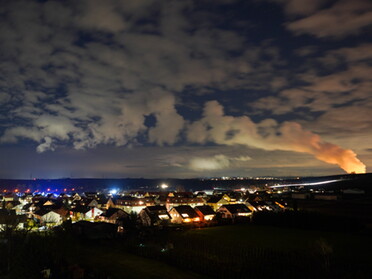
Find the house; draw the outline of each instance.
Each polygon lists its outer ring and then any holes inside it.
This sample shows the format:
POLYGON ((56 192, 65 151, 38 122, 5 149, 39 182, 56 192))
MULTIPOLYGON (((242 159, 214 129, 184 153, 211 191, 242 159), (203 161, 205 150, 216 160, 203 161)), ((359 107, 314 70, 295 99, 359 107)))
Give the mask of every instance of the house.
POLYGON ((267 202, 263 201, 253 201, 252 203, 251 201, 251 205, 256 209, 253 211, 272 211, 273 209, 267 202))
POLYGON ((229 204, 232 204, 237 203, 238 199, 241 197, 239 192, 229 192, 224 194, 223 194, 222 198, 223 198, 228 201, 229 204))
POLYGON ((52 200, 49 199, 43 203, 43 206, 51 206, 55 204, 52 200))
POLYGON ((34 212, 40 209, 40 206, 34 203, 29 203, 25 205, 22 208, 22 213, 24 214, 31 215, 28 217, 31 217, 34 212))
POLYGON ((157 205, 153 206, 149 206, 141 210, 139 214, 139 218, 143 226, 154 226, 159 225, 163 222, 169 222, 171 221, 171 217, 167 210, 165 206, 157 205))
POLYGON ((12 193, 6 193, 1 196, 3 197, 2 200, 7 202, 8 201, 13 201, 18 200, 18 198, 16 194, 12 193))
POLYGON ((205 204, 205 200, 201 197, 194 197, 192 193, 186 192, 170 192, 168 196, 165 201, 165 205, 167 209, 168 210, 169 210, 174 207, 176 207, 182 205, 188 205, 192 207, 203 205, 205 204))
POLYGON ((57 213, 62 216, 63 221, 64 221, 68 218, 70 217, 69 211, 65 206, 62 206, 58 207, 54 207, 56 208, 52 210, 57 213))
POLYGON ((100 220, 106 222, 115 224, 122 223, 121 221, 129 218, 129 214, 126 212, 118 208, 109 208, 106 212, 102 213, 98 218, 100 220))
POLYGON ((249 197, 245 199, 243 203, 253 212, 257 211, 257 210, 252 203, 254 202, 250 201, 251 199, 249 197))
POLYGON ((112 199, 111 198, 107 198, 103 196, 100 196, 99 200, 98 198, 98 207, 103 210, 107 210, 111 207, 114 207, 115 205, 112 199))
POLYGON ((63 219, 61 215, 58 213, 53 211, 49 211, 44 209, 40 209, 33 214, 35 218, 39 220, 41 225, 57 225, 61 224, 63 219))
POLYGON ((280 203, 274 200, 268 200, 266 201, 257 201, 249 202, 251 203, 246 202, 247 207, 253 211, 275 211, 276 212, 285 210, 285 206, 281 203, 283 202, 280 203), (252 210, 251 206, 252 207, 255 208, 252 210))
POLYGON ((15 210, 0 209, 0 231, 5 231, 9 230, 22 229, 24 228, 24 224, 26 221, 26 216, 24 215, 17 215, 15 211, 15 210))
POLYGON ((49 199, 54 199, 59 196, 57 196, 57 195, 53 193, 50 193, 45 196, 49 199))
POLYGON ((19 203, 14 206, 13 207, 12 209, 16 211, 16 214, 23 214, 23 211, 22 210, 24 206, 26 203, 17 202, 19 203))
POLYGON ((80 205, 70 210, 70 214, 71 218, 75 221, 84 220, 93 220, 97 217, 103 213, 103 211, 95 207, 90 208, 90 207, 80 205))
POLYGON ((202 205, 204 206, 196 206, 194 209, 199 216, 201 221, 212 221, 216 214, 214 210, 210 206, 206 205, 202 205))
POLYGON ((211 198, 207 200, 206 204, 210 206, 211 206, 214 211, 217 211, 221 206, 229 204, 229 202, 221 196, 212 196, 211 198))
POLYGON ((96 199, 98 197, 98 193, 96 192, 84 192, 83 194, 86 198, 91 199, 96 199))
POLYGON ((20 202, 18 200, 14 200, 12 201, 5 201, 3 204, 3 208, 6 209, 10 210, 13 209, 19 205, 20 205, 20 202))
POLYGON ((94 219, 102 214, 103 212, 102 210, 96 207, 87 207, 89 208, 87 212, 86 210, 84 213, 85 219, 94 219))
POLYGON ((266 203, 271 209, 272 210, 276 212, 277 212, 285 210, 285 207, 283 202, 281 203, 277 201, 272 200, 270 201, 266 201, 266 203))
POLYGON ((123 210, 128 213, 132 213, 133 212, 138 214, 139 212, 147 206, 151 206, 155 205, 155 202, 153 197, 139 198, 137 198, 129 196, 124 196, 115 200, 115 207, 123 210))
POLYGON ((64 193, 60 193, 58 197, 60 199, 69 199, 70 197, 68 194, 64 193))
POLYGON ((198 191, 194 193, 196 197, 207 198, 208 196, 206 192, 204 191, 198 191))
POLYGON ((20 198, 19 199, 20 201, 24 203, 28 203, 32 202, 33 195, 31 193, 27 193, 25 194, 20 198))
POLYGON ((181 206, 173 207, 169 212, 169 213, 172 219, 171 220, 172 223, 176 223, 180 224, 183 223, 187 223, 200 222, 200 217, 192 207, 188 205, 179 205, 181 206))
POLYGON ((84 220, 85 216, 84 215, 87 210, 89 210, 90 209, 86 207, 81 205, 77 205, 70 209, 70 216, 72 220, 73 221, 77 221, 84 220))
POLYGON ((227 204, 229 205, 224 205, 220 207, 217 211, 219 213, 220 213, 222 218, 229 218, 233 219, 241 217, 249 217, 252 215, 252 211, 244 204, 227 204))
POLYGON ((77 193, 72 193, 70 199, 71 201, 80 200, 82 199, 80 195, 77 193))
POLYGON ((89 208, 99 207, 99 205, 98 201, 94 198, 82 198, 84 199, 80 200, 80 204, 84 206, 91 207, 89 208))

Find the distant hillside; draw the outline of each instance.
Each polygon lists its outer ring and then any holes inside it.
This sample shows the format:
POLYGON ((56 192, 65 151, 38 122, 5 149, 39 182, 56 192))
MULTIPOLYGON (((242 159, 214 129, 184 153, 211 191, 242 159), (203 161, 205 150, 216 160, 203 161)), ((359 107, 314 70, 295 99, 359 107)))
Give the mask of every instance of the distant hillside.
POLYGON ((93 191, 106 189, 131 190, 156 190, 161 184, 165 183, 169 186, 168 190, 178 190, 195 191, 207 189, 212 189, 216 187, 221 188, 232 189, 253 186, 260 186, 280 184, 292 184, 318 182, 328 180, 339 180, 337 183, 318 186, 322 188, 338 189, 353 188, 357 188, 365 190, 367 194, 372 194, 372 173, 366 174, 340 175, 320 177, 284 178, 268 178, 237 180, 221 180, 199 179, 150 179, 134 178, 112 179, 98 179, 94 178, 90 179, 72 179, 68 178, 64 179, 50 179, 22 180, 0 179, 0 189, 12 191, 17 189, 21 192, 30 189, 30 191, 47 191, 48 188, 51 191, 63 191, 63 190, 80 192, 85 191, 93 191))

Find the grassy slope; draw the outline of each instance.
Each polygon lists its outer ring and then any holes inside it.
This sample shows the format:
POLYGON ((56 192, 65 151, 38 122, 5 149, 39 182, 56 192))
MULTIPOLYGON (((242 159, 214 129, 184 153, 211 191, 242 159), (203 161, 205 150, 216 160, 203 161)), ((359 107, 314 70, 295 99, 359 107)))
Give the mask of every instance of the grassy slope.
MULTIPOLYGON (((232 260, 235 254, 239 257, 246 255, 237 266, 237 269, 246 260, 250 261, 257 257, 257 266, 265 265, 265 251, 279 251, 279 255, 290 255, 285 253, 295 252, 292 255, 304 256, 304 260, 309 253, 319 253, 323 243, 327 247, 331 249, 331 257, 336 264, 336 270, 341 265, 340 275, 347 274, 352 275, 359 271, 362 275, 354 278, 363 278, 367 267, 372 265, 372 259, 370 251, 372 251, 372 238, 368 236, 355 235, 346 233, 327 232, 265 226, 241 225, 233 225, 190 230, 185 232, 178 232, 172 235, 175 245, 174 255, 182 260, 177 264, 180 268, 171 266, 163 262, 130 254, 118 248, 111 241, 102 245, 86 246, 80 249, 78 262, 84 265, 97 270, 100 274, 110 274, 112 278, 204 278, 201 275, 188 271, 189 266, 181 263, 186 263, 193 259, 205 263, 200 265, 194 264, 192 269, 199 273, 204 266, 208 266, 210 260, 217 269, 219 264, 231 264, 225 261, 226 254, 232 260), (251 254, 252 249, 259 252, 251 254)), ((291 264, 291 260, 284 259, 277 261, 285 266, 291 264)), ((259 274, 265 275, 258 267, 259 274)), ((300 260, 296 263, 303 264, 300 260)), ((348 278, 349 276, 341 277, 339 278, 348 278)))
POLYGON ((284 228, 265 226, 241 225, 235 225, 233 226, 226 226, 214 227, 197 230, 191 230, 184 233, 184 235, 193 238, 203 239, 208 242, 209 241, 224 243, 232 245, 256 248, 258 247, 269 248, 284 250, 292 250, 305 249, 317 243, 322 239, 331 245, 338 252, 347 251, 352 252, 359 251, 359 256, 372 250, 372 238, 368 236, 355 235, 350 233, 343 233, 319 231, 297 229, 293 228, 284 228))
POLYGON ((233 226, 228 226, 214 227, 198 230, 193 230, 185 232, 184 236, 193 241, 193 239, 214 245, 218 243, 223 247, 236 247, 237 249, 266 248, 281 251, 300 251, 304 252, 316 249, 321 249, 321 243, 325 243, 327 247, 331 248, 332 257, 337 260, 338 264, 344 265, 350 265, 355 268, 360 267, 372 266, 372 237, 345 233, 304 230, 288 228, 282 228, 266 226, 237 225, 233 226))
POLYGON ((110 275, 112 279, 119 278, 133 279, 138 278, 169 278, 180 279, 205 278, 195 273, 179 269, 158 261, 141 257, 107 247, 101 246, 96 246, 92 248, 87 247, 83 248, 77 259, 77 261, 97 271, 97 273, 104 273, 110 275))

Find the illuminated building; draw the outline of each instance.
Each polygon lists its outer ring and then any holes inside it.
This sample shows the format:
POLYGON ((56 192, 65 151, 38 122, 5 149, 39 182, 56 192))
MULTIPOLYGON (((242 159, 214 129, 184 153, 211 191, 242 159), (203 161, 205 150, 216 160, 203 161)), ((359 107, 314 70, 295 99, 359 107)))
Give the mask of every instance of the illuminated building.
POLYGON ((206 205, 202 205, 204 206, 196 206, 194 209, 197 213, 199 216, 201 221, 212 221, 216 214, 214 210, 210 206, 206 205))
POLYGON ((173 207, 169 212, 170 215, 172 219, 171 222, 180 224, 183 223, 189 223, 200 222, 200 218, 196 211, 190 206, 186 205, 180 205, 182 206, 173 207))

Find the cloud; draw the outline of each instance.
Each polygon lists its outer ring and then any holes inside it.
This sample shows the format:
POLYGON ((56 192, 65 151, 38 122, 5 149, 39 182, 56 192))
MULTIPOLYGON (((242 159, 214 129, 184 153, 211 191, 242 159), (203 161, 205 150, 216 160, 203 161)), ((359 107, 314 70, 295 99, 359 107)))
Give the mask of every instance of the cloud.
POLYGON ((372 43, 365 43, 352 47, 346 47, 333 50, 327 52, 327 54, 323 57, 317 59, 325 65, 329 65, 335 68, 343 64, 352 65, 361 64, 368 65, 368 61, 372 59, 372 43))
POLYGON ((370 64, 371 57, 370 44, 364 44, 330 50, 315 58, 311 57, 303 64, 305 71, 292 77, 297 84, 288 89, 282 90, 277 94, 261 98, 249 104, 250 107, 263 115, 269 114, 273 117, 279 115, 284 118, 289 118, 298 123, 305 129, 321 135, 323 139, 343 147, 346 149, 351 148, 357 153, 359 158, 366 162, 368 157, 365 151, 370 144, 368 139, 372 137, 372 123, 369 115, 372 108, 371 88, 372 84, 372 68, 370 64))
POLYGON ((38 153, 42 153, 48 150, 52 150, 53 152, 54 148, 52 144, 52 139, 49 137, 45 137, 44 139, 44 143, 40 144, 37 148, 38 149, 36 149, 38 153))
POLYGON ((229 168, 231 166, 237 167, 239 166, 235 163, 238 162, 246 162, 252 160, 252 158, 248 156, 229 157, 222 154, 219 154, 212 157, 195 157, 189 160, 187 167, 193 170, 198 171, 207 171, 225 169, 229 168))
POLYGON ((226 156, 222 155, 216 155, 213 157, 209 158, 205 158, 199 157, 191 159, 189 163, 189 167, 193 170, 199 171, 208 170, 215 170, 224 169, 230 166, 230 161, 226 156))
MULTIPOLYGON (((4 16, 0 22, 2 38, 0 47, 3 54, 0 67, 1 75, 6 78, 0 80, 1 91, 0 104, 7 108, 6 115, 11 126, 2 131, 1 142, 15 142, 25 139, 30 139, 42 145, 46 136, 53 140, 55 149, 67 144, 77 149, 92 148, 102 144, 121 146, 151 143, 160 145, 173 144, 178 140, 185 122, 177 107, 185 89, 192 88, 197 92, 205 92, 207 88, 226 90, 240 88, 269 88, 259 80, 273 79, 271 86, 278 88, 284 83, 283 79, 275 79, 270 73, 274 64, 281 63, 277 49, 272 46, 252 46, 249 50, 245 50, 246 39, 235 32, 222 29, 210 24, 211 15, 207 13, 201 15, 186 13, 194 8, 192 1, 173 2, 168 5, 143 0, 125 4, 115 1, 91 1, 69 2, 11 1, 4 6, 4 16), (155 126, 147 126, 145 122, 148 115, 155 118, 155 126), (266 61, 262 64, 256 55, 266 55, 266 61), (231 57, 230 52, 241 53, 240 57, 231 57), (255 64, 254 72, 251 64, 255 64)), ((43 145, 43 151, 47 151, 47 145, 43 145)))
POLYGON ((355 153, 351 150, 342 149, 341 147, 331 143, 325 142, 317 135, 303 129, 300 124, 292 122, 286 122, 279 124, 272 120, 266 120, 261 123, 256 124, 247 116, 234 117, 225 115, 222 106, 216 101, 210 101, 205 106, 202 119, 190 124, 188 132, 188 139, 192 142, 203 144, 209 142, 226 145, 238 145, 254 147, 266 150, 279 150, 299 152, 311 154, 318 159, 325 162, 338 165, 347 172, 353 172, 364 173, 366 169, 365 165, 357 158, 355 153))
MULTIPOLYGON (((280 91, 278 95, 265 97, 261 98, 256 101, 249 105, 257 110, 271 111, 272 114, 281 115, 291 113, 296 113, 296 110, 300 110, 307 109, 312 112, 325 112, 330 110, 337 106, 350 106, 354 105, 363 106, 369 106, 372 102, 370 91, 372 68, 367 64, 361 63, 348 62, 349 68, 342 71, 336 71, 327 75, 320 75, 316 74, 311 70, 304 74, 298 75, 298 80, 307 84, 307 85, 284 90, 280 91)), ((323 61, 329 61, 330 53, 327 57, 319 60, 323 61)), ((350 58, 343 55, 343 61, 350 58)), ((333 54, 342 52, 330 52, 333 54)))
POLYGON ((82 26, 86 28, 91 28, 97 30, 112 32, 118 32, 126 30, 125 17, 121 15, 119 11, 120 5, 118 1, 113 1, 109 0, 104 2, 97 0, 90 0, 88 1, 81 1, 82 11, 81 15, 77 17, 76 21, 82 26))
POLYGON ((351 1, 345 0, 338 1, 329 8, 318 11, 314 14, 310 15, 307 17, 290 22, 286 25, 288 29, 296 34, 310 34, 320 38, 324 38, 329 37, 338 38, 357 34, 361 32, 363 28, 366 28, 372 24, 372 5, 370 1, 366 0, 357 0, 351 1))
POLYGON ((279 3, 283 5, 285 13, 289 15, 308 15, 316 11, 323 6, 328 2, 330 1, 326 0, 271 0, 271 1, 279 3))
MULTIPOLYGON (((14 144, 33 141, 37 152, 58 151, 68 147, 80 150, 91 148, 95 150, 107 146, 125 146, 133 148, 140 146, 163 147, 200 144, 205 147, 210 143, 229 147, 238 146, 260 148, 266 150, 297 151, 321 157, 326 146, 338 153, 343 150, 328 146, 314 134, 306 134, 308 129, 331 137, 325 130, 334 122, 339 129, 334 134, 340 135, 357 129, 352 127, 342 127, 342 115, 354 113, 350 122, 364 130, 371 126, 360 118, 370 109, 370 65, 366 62, 370 57, 369 44, 330 51, 323 57, 301 65, 297 75, 283 68, 291 65, 283 57, 283 49, 271 37, 257 42, 248 34, 253 23, 239 19, 239 30, 216 24, 218 17, 205 6, 194 1, 178 1, 160 2, 151 0, 121 1, 27 1, 17 0, 4 3, 0 26, 0 53, 0 99, 1 111, 0 142, 14 144), (280 123, 271 118, 279 115, 285 119, 299 117, 295 120, 303 125, 280 123), (207 102, 202 116, 202 107, 205 101, 219 98, 233 116, 226 115, 220 103, 207 102), (258 114, 256 123, 244 114, 252 112, 269 112, 270 116, 258 114), (316 63, 329 72, 319 73, 318 68, 309 66, 316 63), (313 126, 304 120, 309 118, 319 125, 313 126), (296 131, 301 139, 292 144, 296 131), (247 109, 244 104, 257 98, 247 109), (307 139, 301 146, 302 137, 307 139)), ((363 20, 370 7, 363 1, 356 1, 348 11, 346 1, 339 1, 325 10, 323 1, 281 1, 291 21, 287 27, 297 34, 313 34, 318 37, 327 36, 345 23, 325 27, 297 24, 304 20, 324 14, 334 21, 335 11, 349 24, 344 31, 335 31, 335 36, 342 36, 363 29, 364 23, 353 22, 353 13, 360 13, 363 20)), ((184 160, 174 157, 162 166, 187 169, 192 158, 208 159, 220 165, 224 163, 223 157, 215 158, 216 154, 226 157, 229 166, 240 167, 250 163, 248 156, 214 151, 214 152, 190 155, 184 160)), ((303 46, 298 52, 304 60, 308 54, 316 55, 322 48, 303 46)), ((222 6, 215 9, 225 12, 233 1, 221 0, 212 4, 222 6)), ((352 153, 346 151, 345 156, 353 157, 352 153)), ((115 166, 119 173, 122 168, 115 166)))
POLYGON ((238 156, 240 157, 231 158, 234 160, 244 162, 252 160, 252 158, 248 156, 238 156))

